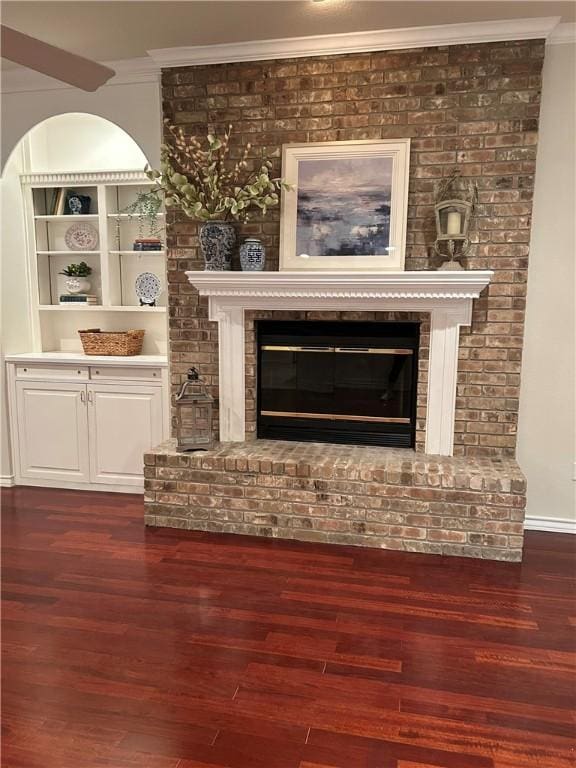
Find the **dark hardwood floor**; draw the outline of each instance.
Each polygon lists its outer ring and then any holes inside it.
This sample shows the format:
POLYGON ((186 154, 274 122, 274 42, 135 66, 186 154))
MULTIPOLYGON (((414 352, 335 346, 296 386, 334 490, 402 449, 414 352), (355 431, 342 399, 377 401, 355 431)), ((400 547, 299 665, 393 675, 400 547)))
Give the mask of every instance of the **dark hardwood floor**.
POLYGON ((142 497, 27 488, 3 491, 3 768, 14 768, 354 768, 567 768, 575 765, 575 537, 528 532, 524 564, 507 564, 353 548, 143 528, 142 497))

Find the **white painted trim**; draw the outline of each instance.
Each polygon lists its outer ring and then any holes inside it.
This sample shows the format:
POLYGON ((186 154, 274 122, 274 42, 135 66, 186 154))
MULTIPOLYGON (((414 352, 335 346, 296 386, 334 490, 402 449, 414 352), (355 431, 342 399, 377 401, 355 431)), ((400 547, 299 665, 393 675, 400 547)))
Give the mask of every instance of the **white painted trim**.
POLYGON ((301 57, 405 49, 436 46, 530 39, 546 39, 557 26, 561 17, 553 16, 463 23, 371 31, 248 41, 200 46, 188 46, 148 50, 148 54, 159 67, 164 68, 301 57))
POLYGON ((55 352, 35 352, 8 354, 4 356, 5 362, 22 363, 36 363, 61 365, 108 366, 135 367, 150 367, 167 368, 169 359, 163 355, 114 356, 88 355, 78 352, 55 352))
POLYGON ((572 534, 576 534, 576 521, 571 521, 560 518, 535 517, 531 516, 525 519, 524 526, 525 530, 530 530, 572 534))
POLYGON ((472 302, 489 283, 493 273, 489 271, 471 271, 449 272, 417 271, 389 273, 346 273, 330 274, 314 272, 249 273, 233 272, 189 272, 185 274, 201 295, 209 297, 209 318, 218 323, 219 341, 219 384, 220 440, 224 442, 243 442, 245 438, 245 310, 254 309, 277 310, 396 311, 413 312, 429 312, 431 316, 431 332, 427 400, 426 453, 452 456, 460 326, 471 323, 472 302))
MULTIPOLYGON (((143 83, 159 83, 160 69, 151 59, 146 56, 136 58, 107 62, 103 64, 113 69, 117 73, 101 89, 121 85, 143 83)), ((52 90, 71 89, 76 87, 24 67, 19 67, 2 72, 2 90, 4 94, 26 92, 52 90)))
POLYGON ((191 271, 186 273, 191 283, 199 289, 200 295, 230 297, 260 297, 336 299, 370 298, 379 299, 383 298, 440 300, 451 299, 470 299, 477 298, 490 281, 494 272, 488 270, 372 272, 344 272, 332 273, 308 271, 258 272, 243 272, 191 271))
POLYGON ((86 184, 92 185, 144 184, 152 184, 143 171, 125 170, 112 170, 108 171, 43 172, 20 174, 21 185, 40 187, 63 186, 86 184))
POLYGON ((13 487, 15 484, 14 475, 12 474, 10 475, 0 475, 0 487, 8 487, 6 488, 13 487))
POLYGON ((135 494, 140 496, 144 491, 144 480, 138 484, 130 485, 107 483, 85 483, 62 480, 40 479, 20 478, 13 484, 18 487, 27 487, 25 486, 38 487, 55 488, 73 490, 135 494))
POLYGON ((576 43, 576 22, 571 22, 569 23, 561 23, 554 29, 547 40, 547 45, 568 44, 572 44, 576 43))

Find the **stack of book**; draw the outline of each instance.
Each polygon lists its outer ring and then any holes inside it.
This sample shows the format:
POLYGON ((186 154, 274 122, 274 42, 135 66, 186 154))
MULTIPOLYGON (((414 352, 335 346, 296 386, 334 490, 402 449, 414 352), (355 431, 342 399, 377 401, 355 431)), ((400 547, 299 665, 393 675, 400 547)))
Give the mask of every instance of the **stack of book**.
POLYGON ((157 251, 162 250, 162 243, 159 239, 155 238, 139 238, 134 241, 133 246, 133 251, 157 251))
POLYGON ((61 305, 72 304, 99 305, 98 297, 94 295, 80 294, 67 294, 60 296, 59 301, 61 305))

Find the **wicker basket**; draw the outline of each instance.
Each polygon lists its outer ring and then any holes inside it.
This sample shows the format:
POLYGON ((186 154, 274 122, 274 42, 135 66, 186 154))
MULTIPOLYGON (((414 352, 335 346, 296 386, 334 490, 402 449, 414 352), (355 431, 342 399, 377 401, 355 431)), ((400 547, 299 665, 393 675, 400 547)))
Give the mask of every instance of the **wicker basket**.
POLYGON ((100 329, 89 329, 78 331, 80 336, 85 355, 120 356, 135 356, 141 353, 145 331, 143 330, 115 331, 100 331, 100 329))

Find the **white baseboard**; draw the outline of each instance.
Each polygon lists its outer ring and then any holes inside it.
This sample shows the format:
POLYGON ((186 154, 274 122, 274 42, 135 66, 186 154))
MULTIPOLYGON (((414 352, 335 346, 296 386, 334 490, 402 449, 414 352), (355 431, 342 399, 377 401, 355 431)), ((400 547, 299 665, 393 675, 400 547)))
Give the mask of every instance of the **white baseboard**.
POLYGON ((0 487, 13 487, 15 483, 14 480, 14 475, 0 475, 0 487))
POLYGON ((551 532, 561 533, 576 534, 576 520, 572 521, 560 518, 530 517, 526 518, 524 526, 526 530, 531 530, 551 532))
POLYGON ((51 488, 65 490, 74 490, 131 494, 141 495, 144 491, 144 480, 135 485, 121 484, 83 483, 64 480, 40 479, 35 479, 18 477, 18 481, 13 483, 19 486, 51 488))

